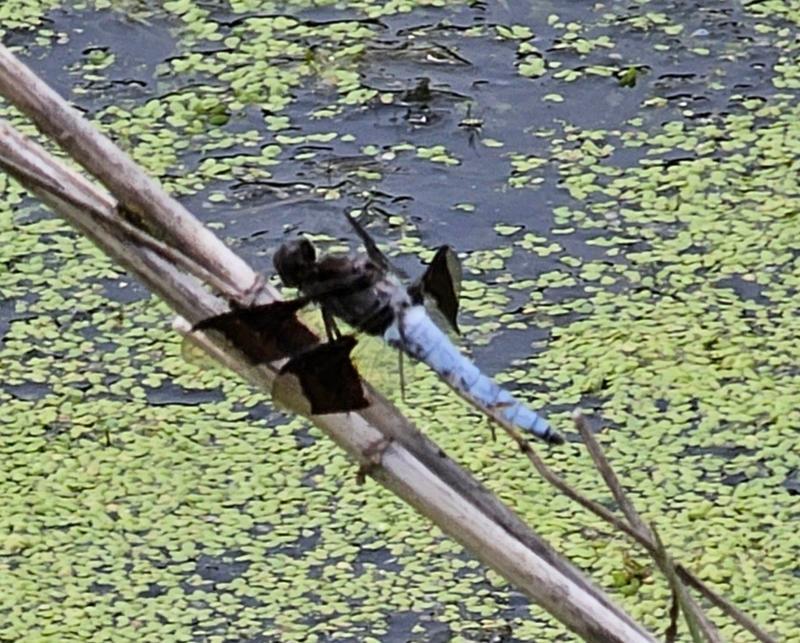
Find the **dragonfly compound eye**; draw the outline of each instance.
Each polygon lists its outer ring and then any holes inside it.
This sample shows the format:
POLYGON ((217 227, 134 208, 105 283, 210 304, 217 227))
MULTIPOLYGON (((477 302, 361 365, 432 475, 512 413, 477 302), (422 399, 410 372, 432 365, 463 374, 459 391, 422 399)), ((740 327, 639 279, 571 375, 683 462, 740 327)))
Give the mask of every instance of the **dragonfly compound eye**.
POLYGON ((303 237, 298 240, 287 242, 280 247, 273 258, 273 264, 283 283, 288 287, 298 287, 307 280, 316 262, 316 252, 312 243, 303 237))

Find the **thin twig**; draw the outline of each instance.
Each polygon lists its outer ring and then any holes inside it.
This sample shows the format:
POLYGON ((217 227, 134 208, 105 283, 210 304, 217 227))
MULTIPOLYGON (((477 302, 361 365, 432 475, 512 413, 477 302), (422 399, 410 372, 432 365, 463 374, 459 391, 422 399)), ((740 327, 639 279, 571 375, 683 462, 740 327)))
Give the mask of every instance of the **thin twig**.
POLYGON ((716 592, 701 580, 690 570, 680 563, 676 563, 676 570, 681 579, 697 591, 711 603, 733 619, 744 629, 749 632, 762 643, 778 643, 776 639, 768 633, 755 621, 726 598, 716 592))
MULTIPOLYGON (((628 513, 634 516, 633 523, 638 523, 644 527, 641 531, 621 520, 603 506, 587 498, 571 487, 531 451, 527 451, 528 457, 542 477, 575 501, 610 524, 624 532, 647 550, 655 560, 659 554, 658 544, 652 532, 642 521, 632 504, 628 500, 617 481, 616 486, 617 492, 622 500, 616 498, 620 506, 627 506, 628 513)), ((673 562, 670 557, 670 564, 678 578, 698 591, 705 598, 763 643, 777 643, 777 640, 768 633, 756 622, 727 599, 713 590, 682 564, 673 562)), ((602 463, 599 467, 605 480, 616 480, 616 476, 607 461, 585 417, 580 413, 574 413, 573 419, 594 460, 602 463)), ((713 630, 713 626, 704 615, 700 618, 709 625, 708 629, 713 630)))
POLYGON ((648 540, 653 541, 647 526, 642 520, 635 508, 626 495, 616 475, 605 456, 586 419, 581 413, 577 412, 573 414, 573 420, 580 433, 584 443, 597 468, 610 490, 614 498, 634 530, 646 536, 648 540))
POLYGON ((627 523, 600 504, 586 497, 576 490, 550 468, 533 449, 528 443, 527 448, 523 450, 539 474, 548 482, 565 495, 619 530, 631 537, 643 546, 647 546, 648 542, 645 536, 637 532, 627 523))
POLYGON ((675 597, 679 604, 691 636, 695 643, 702 643, 706 640, 710 643, 722 643, 722 640, 716 628, 693 598, 689 594, 684 583, 678 577, 671 557, 667 551, 655 527, 651 525, 650 530, 655 540, 655 551, 653 558, 666 578, 675 597))
MULTIPOLYGON (((638 532, 624 520, 618 517, 602 505, 586 497, 570 485, 546 464, 526 440, 518 441, 522 450, 542 478, 569 498, 631 538, 651 554, 655 554, 655 545, 647 534, 638 532)), ((679 578, 701 594, 706 599, 750 633, 762 643, 777 643, 777 640, 768 633, 756 622, 731 602, 712 589, 681 563, 675 562, 674 567, 679 578)))
POLYGON ((680 606, 678 600, 677 594, 673 591, 671 595, 671 601, 669 613, 669 624, 665 631, 665 643, 675 643, 678 625, 678 619, 680 615, 680 606))

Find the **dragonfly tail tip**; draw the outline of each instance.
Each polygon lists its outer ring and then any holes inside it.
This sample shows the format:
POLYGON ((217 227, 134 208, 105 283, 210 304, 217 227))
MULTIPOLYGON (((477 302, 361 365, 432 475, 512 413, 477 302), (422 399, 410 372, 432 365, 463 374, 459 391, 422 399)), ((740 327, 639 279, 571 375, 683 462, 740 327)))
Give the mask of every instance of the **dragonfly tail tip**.
POLYGON ((551 428, 545 435, 544 438, 548 443, 555 445, 563 445, 565 442, 565 438, 561 434, 551 428))

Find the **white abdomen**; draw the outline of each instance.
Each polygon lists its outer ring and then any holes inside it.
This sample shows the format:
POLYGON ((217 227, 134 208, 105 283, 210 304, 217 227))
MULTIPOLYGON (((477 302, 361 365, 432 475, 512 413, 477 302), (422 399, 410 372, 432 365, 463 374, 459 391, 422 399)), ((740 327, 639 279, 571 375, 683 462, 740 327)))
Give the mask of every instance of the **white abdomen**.
POLYGON ((442 377, 453 388, 476 405, 500 414, 508 422, 546 441, 559 443, 564 441, 543 418, 517 400, 506 390, 480 371, 474 363, 463 355, 428 315, 423 306, 416 305, 405 309, 385 331, 384 338, 389 344, 402 350, 412 357, 425 363, 442 377))

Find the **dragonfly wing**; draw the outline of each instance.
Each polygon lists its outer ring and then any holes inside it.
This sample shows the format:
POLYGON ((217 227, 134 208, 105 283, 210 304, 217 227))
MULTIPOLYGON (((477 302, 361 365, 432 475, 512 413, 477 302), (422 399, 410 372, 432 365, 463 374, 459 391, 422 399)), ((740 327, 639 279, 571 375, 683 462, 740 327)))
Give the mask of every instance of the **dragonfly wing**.
MULTIPOLYGON (((423 294, 431 297, 451 327, 458 333, 457 317, 462 276, 462 269, 461 264, 454 250, 448 244, 439 247, 433 259, 421 277, 412 285, 412 289, 421 290, 423 294)), ((345 213, 346 218, 362 242, 370 259, 383 271, 390 271, 405 279, 409 278, 404 272, 392 264, 388 258, 382 253, 372 238, 359 221, 348 213, 345 213)))
MULTIPOLYGON (((299 380, 311 414, 321 414, 345 412, 362 409, 368 406, 358 372, 350 359, 350 354, 356 344, 356 339, 351 335, 345 335, 333 341, 319 344, 294 356, 282 367, 273 389, 273 395, 279 403, 287 403, 288 397, 286 393, 287 377, 292 375, 299 380)), ((307 409, 293 409, 305 411, 307 409)))
POLYGON ((371 261, 385 272, 393 272, 404 279, 408 279, 406 273, 394 265, 379 248, 371 236, 356 218, 345 212, 345 216, 362 242, 371 261))
POLYGON ((404 386, 416 379, 415 363, 406 360, 401 364, 399 351, 388 344, 381 337, 364 335, 359 338, 359 344, 353 354, 354 361, 363 378, 367 381, 384 396, 395 403, 404 398, 404 386))
POLYGON ((353 411, 367 406, 358 372, 350 359, 350 353, 357 342, 353 337, 345 336, 331 342, 320 343, 318 336, 298 319, 297 312, 310 301, 306 296, 296 299, 237 309, 203 320, 194 326, 192 330, 215 330, 222 333, 242 349, 253 363, 269 363, 286 358, 290 359, 281 369, 273 387, 273 398, 278 404, 292 410, 316 414, 353 411), (298 409, 298 402, 288 402, 287 376, 295 376, 300 382, 309 408, 298 409))
POLYGON ((192 330, 217 330, 240 346, 254 363, 267 363, 288 357, 318 343, 318 338, 297 319, 296 312, 308 303, 308 298, 302 297, 297 299, 273 302, 246 308, 237 308, 222 314, 210 317, 195 324, 192 330))
MULTIPOLYGON (((336 324, 339 328, 341 336, 355 335, 358 339, 357 344, 350 354, 351 359, 362 379, 368 382, 383 395, 394 402, 401 398, 402 388, 401 373, 398 362, 400 353, 385 342, 381 336, 361 332, 356 328, 349 325, 340 318, 336 318, 336 324)), ((319 310, 308 309, 298 314, 304 323, 321 334, 324 330, 321 320, 325 321, 319 310)), ((415 378, 416 362, 406 361, 403 365, 407 383, 415 378)), ((365 318, 360 322, 369 326, 371 319, 365 318)))
POLYGON ((445 245, 439 247, 433 259, 419 279, 412 285, 412 289, 431 299, 438 310, 455 332, 459 333, 457 318, 458 312, 462 274, 461 264, 456 254, 450 246, 445 245))

